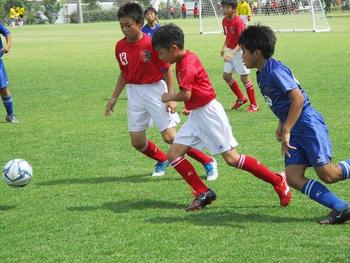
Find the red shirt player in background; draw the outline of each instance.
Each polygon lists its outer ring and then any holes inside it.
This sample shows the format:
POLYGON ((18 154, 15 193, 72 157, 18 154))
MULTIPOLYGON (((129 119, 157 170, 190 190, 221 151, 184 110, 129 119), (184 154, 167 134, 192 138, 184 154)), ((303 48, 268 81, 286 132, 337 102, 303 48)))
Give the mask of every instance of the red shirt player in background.
POLYGON ((193 13, 195 19, 198 18, 199 18, 199 11, 198 2, 195 2, 194 6, 193 13))
MULTIPOLYGON (((220 103, 216 99, 216 95, 211 83, 206 72, 197 56, 192 52, 184 50, 184 36, 182 30, 174 24, 169 24, 161 27, 153 36, 152 41, 153 46, 159 51, 160 58, 169 63, 176 63, 176 74, 180 90, 177 94, 167 93, 162 94, 162 102, 177 101, 184 101, 187 109, 191 111, 188 120, 180 129, 176 135, 173 143, 168 152, 168 159, 172 166, 184 177, 189 174, 197 174, 193 166, 185 158, 185 154, 191 146, 200 149, 207 148, 211 154, 221 154, 227 164, 234 167, 248 171, 258 178, 272 184, 280 199, 280 204, 285 207, 289 204, 291 197, 291 193, 285 179, 284 175, 280 175, 271 171, 257 160, 251 156, 240 154, 234 149, 238 144, 233 136, 231 127, 225 111, 220 103)), ((216 193, 208 188, 204 188, 188 207, 187 210, 196 210, 201 209, 216 199, 216 193)))
MULTIPOLYGON (((159 55, 152 47, 151 38, 141 31, 141 27, 143 23, 143 11, 141 6, 136 3, 128 3, 118 9, 118 17, 123 33, 125 37, 117 42, 115 50, 115 54, 121 71, 111 98, 107 104, 105 110, 105 115, 110 116, 119 96, 127 84, 128 104, 128 127, 131 140, 133 147, 147 156, 157 161, 157 163, 153 172, 153 176, 160 176, 164 175, 165 169, 168 166, 167 155, 146 137, 146 130, 150 125, 150 121, 153 120, 166 143, 172 143, 176 133, 175 125, 180 121, 176 112, 175 114, 176 102, 171 102, 164 104, 161 100, 161 95, 166 92, 173 93, 173 88, 171 82, 171 72, 169 69, 169 64, 159 61, 159 55), (167 85, 164 81, 163 77, 167 81, 167 85), (174 112, 175 116, 171 114, 169 112, 174 112)), ((206 171, 208 180, 216 180, 218 176, 216 162, 213 158, 195 149, 189 149, 187 154, 203 164, 206 171)), ((196 174, 185 178, 196 192, 202 190, 204 184, 196 174)))
POLYGON ((187 12, 187 8, 185 3, 183 3, 181 7, 181 12, 183 20, 184 19, 186 19, 187 12))
POLYGON ((253 84, 248 77, 250 70, 245 67, 242 58, 242 52, 238 44, 238 40, 241 33, 246 27, 239 16, 236 15, 237 2, 234 0, 223 0, 221 3, 224 15, 222 22, 223 29, 226 36, 224 44, 221 53, 221 57, 225 60, 223 78, 237 97, 236 101, 231 108, 232 110, 236 110, 248 101, 248 100, 242 93, 236 80, 231 77, 234 70, 240 77, 241 81, 245 87, 250 101, 250 105, 248 108, 248 112, 257 112, 259 108, 256 101, 253 84))

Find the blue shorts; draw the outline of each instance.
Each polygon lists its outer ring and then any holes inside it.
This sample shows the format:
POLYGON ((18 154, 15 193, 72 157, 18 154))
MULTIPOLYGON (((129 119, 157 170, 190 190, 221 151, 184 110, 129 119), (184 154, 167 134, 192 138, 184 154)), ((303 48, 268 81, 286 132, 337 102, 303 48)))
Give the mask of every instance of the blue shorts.
POLYGON ((5 68, 2 59, 0 59, 0 89, 3 88, 4 88, 8 87, 9 83, 5 68))
POLYGON ((291 157, 285 156, 285 166, 294 165, 305 165, 315 167, 320 167, 329 163, 332 158, 332 147, 327 127, 321 114, 311 107, 305 111, 298 121, 294 128, 292 129, 290 141, 290 145, 296 147, 296 150, 290 150, 291 157))

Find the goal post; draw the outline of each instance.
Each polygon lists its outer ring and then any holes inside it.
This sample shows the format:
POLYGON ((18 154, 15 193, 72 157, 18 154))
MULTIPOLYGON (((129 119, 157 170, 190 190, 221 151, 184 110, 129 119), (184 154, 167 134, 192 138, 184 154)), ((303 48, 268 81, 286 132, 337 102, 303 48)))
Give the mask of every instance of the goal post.
MULTIPOLYGON (((253 0, 250 3, 252 14, 250 25, 259 24, 265 25, 271 27, 274 31, 283 32, 301 32, 305 31, 316 32, 330 32, 330 27, 324 9, 322 0, 253 0)), ((200 27, 199 29, 201 34, 220 33, 222 32, 221 22, 223 17, 221 6, 221 0, 199 0, 199 4, 200 14, 199 19, 200 27)))

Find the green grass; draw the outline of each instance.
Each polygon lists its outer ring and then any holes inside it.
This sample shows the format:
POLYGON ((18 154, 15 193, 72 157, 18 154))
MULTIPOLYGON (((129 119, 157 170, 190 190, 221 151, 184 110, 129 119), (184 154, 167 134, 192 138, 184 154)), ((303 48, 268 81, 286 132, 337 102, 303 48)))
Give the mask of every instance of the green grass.
MULTIPOLYGON (((16 113, 21 122, 17 125, 0 124, 2 135, 0 165, 14 158, 24 158, 32 164, 34 171, 33 181, 26 188, 14 189, 0 183, 0 262, 350 262, 350 224, 339 226, 320 226, 316 221, 326 215, 328 210, 295 191, 291 205, 285 209, 278 207, 278 199, 271 187, 246 173, 230 168, 218 157, 220 176, 219 181, 207 183, 218 193, 218 200, 209 208, 197 213, 185 213, 184 208, 192 200, 188 188, 178 174, 170 168, 164 178, 150 178, 154 163, 144 157, 130 146, 126 122, 126 96, 123 92, 112 118, 106 120, 103 115, 104 107, 113 90, 116 77, 119 71, 114 56, 114 43, 122 36, 117 22, 83 25, 29 26, 12 30, 14 43, 10 54, 4 58, 10 80, 16 113)), ((349 157, 349 82, 350 50, 347 45, 350 41, 350 16, 332 16, 329 20, 333 31, 329 33, 277 33, 278 43, 275 57, 288 64, 310 96, 314 106, 322 112, 329 125, 336 162, 349 157)), ((186 46, 200 56, 232 123, 235 135, 240 144, 238 151, 254 155, 274 170, 283 170, 283 161, 273 134, 277 121, 263 101, 257 89, 257 95, 261 110, 258 114, 247 114, 245 108, 233 113, 229 109, 234 99, 221 78, 223 65, 218 55, 223 39, 220 35, 197 35, 198 26, 190 20, 185 21, 175 20, 186 32, 186 46)), ((349 201, 350 183, 345 181, 328 187, 349 201)), ((168 148, 161 140, 157 130, 151 129, 148 134, 164 150, 168 148)), ((194 164, 202 175, 204 168, 194 164)), ((307 175, 315 179, 314 173, 310 170, 307 175)), ((1 115, 5 115, 2 107, 1 115)))

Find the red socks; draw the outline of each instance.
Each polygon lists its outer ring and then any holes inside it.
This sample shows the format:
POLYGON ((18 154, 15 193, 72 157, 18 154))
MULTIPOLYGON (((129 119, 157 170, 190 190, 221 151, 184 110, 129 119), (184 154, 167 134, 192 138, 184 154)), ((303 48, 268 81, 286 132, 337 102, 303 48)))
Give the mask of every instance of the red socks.
POLYGON ((237 168, 242 169, 251 173, 258 178, 275 186, 280 184, 282 179, 280 176, 270 170, 253 157, 241 154, 237 168))
POLYGON ((252 82, 250 81, 249 81, 245 84, 244 85, 245 87, 251 104, 255 105, 256 107, 257 105, 257 103, 255 97, 254 87, 252 82))
POLYGON ((194 168, 189 161, 187 161, 184 157, 180 157, 176 159, 171 163, 173 167, 184 179, 192 188, 196 193, 200 194, 208 191, 208 189, 196 172, 194 168))
POLYGON ((167 155, 156 146, 152 141, 148 140, 146 145, 142 150, 141 148, 140 152, 149 157, 157 161, 162 162, 166 161, 167 159, 167 155))
POLYGON ((244 95, 242 93, 236 80, 231 79, 231 80, 226 83, 228 84, 230 88, 237 97, 237 98, 242 100, 244 99, 244 95))
POLYGON ((188 155, 199 162, 203 164, 203 165, 208 163, 213 162, 213 159, 209 156, 200 151, 193 148, 189 148, 188 152, 187 150, 187 155, 188 155))

